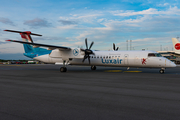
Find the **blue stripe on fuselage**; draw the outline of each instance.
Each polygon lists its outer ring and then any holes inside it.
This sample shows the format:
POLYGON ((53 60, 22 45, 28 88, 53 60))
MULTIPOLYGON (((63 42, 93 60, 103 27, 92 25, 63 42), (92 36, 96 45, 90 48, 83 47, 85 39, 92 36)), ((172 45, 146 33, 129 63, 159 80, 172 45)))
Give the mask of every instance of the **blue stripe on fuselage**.
POLYGON ((32 58, 43 55, 50 54, 52 50, 48 50, 43 48, 34 48, 34 52, 33 52, 24 53, 24 55, 30 58, 32 58))

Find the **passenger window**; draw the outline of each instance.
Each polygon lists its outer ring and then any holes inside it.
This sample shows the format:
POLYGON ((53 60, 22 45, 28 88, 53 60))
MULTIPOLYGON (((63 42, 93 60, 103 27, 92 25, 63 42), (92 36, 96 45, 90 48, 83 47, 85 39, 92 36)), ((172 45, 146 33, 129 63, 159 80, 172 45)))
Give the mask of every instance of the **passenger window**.
POLYGON ((111 58, 111 56, 108 57, 111 58))
POLYGON ((99 56, 96 57, 99 58, 99 56))
POLYGON ((105 57, 108 58, 108 56, 105 57))

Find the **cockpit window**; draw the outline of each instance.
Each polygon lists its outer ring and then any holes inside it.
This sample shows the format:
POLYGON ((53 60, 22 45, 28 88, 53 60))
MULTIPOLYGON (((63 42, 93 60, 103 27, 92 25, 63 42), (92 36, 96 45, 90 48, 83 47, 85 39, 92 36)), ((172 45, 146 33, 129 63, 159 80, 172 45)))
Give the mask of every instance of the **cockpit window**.
POLYGON ((162 55, 158 53, 156 53, 157 58, 158 57, 162 57, 162 55))
POLYGON ((162 57, 161 54, 157 53, 150 53, 149 52, 148 57, 162 57))

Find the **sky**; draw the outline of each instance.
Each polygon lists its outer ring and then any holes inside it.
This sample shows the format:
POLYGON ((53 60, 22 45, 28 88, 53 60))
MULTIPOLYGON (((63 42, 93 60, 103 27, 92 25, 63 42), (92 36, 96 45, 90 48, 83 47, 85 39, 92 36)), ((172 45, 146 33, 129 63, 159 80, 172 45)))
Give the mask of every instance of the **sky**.
POLYGON ((33 0, 29 1, 21 0, 1 0, 0 3, 0 59, 28 59, 23 56, 24 50, 22 44, 8 42, 4 41, 10 39, 17 40, 21 40, 20 34, 2 31, 6 29, 22 31, 30 31, 33 33, 41 34, 43 37, 35 36, 31 36, 35 43, 39 43, 77 48, 75 47, 81 47, 85 48, 85 38, 87 38, 89 45, 93 40, 94 42, 92 49, 97 50, 112 50, 112 44, 114 43, 122 50, 127 50, 127 40, 132 40, 132 50, 140 50, 144 49, 157 51, 161 50, 161 45, 163 50, 172 50, 172 43, 171 38, 176 37, 180 37, 180 0, 107 0, 68 0, 33 0))

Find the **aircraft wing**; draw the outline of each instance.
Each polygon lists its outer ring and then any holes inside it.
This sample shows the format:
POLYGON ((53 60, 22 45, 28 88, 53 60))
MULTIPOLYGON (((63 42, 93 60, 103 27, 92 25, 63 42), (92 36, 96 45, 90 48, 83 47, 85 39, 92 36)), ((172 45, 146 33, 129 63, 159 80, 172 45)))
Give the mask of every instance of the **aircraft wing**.
POLYGON ((28 44, 32 45, 36 47, 41 47, 39 46, 45 47, 49 47, 47 48, 52 50, 53 49, 66 50, 70 50, 72 49, 68 47, 58 46, 50 45, 35 43, 26 42, 14 40, 7 40, 5 41, 15 42, 23 44, 28 44))

